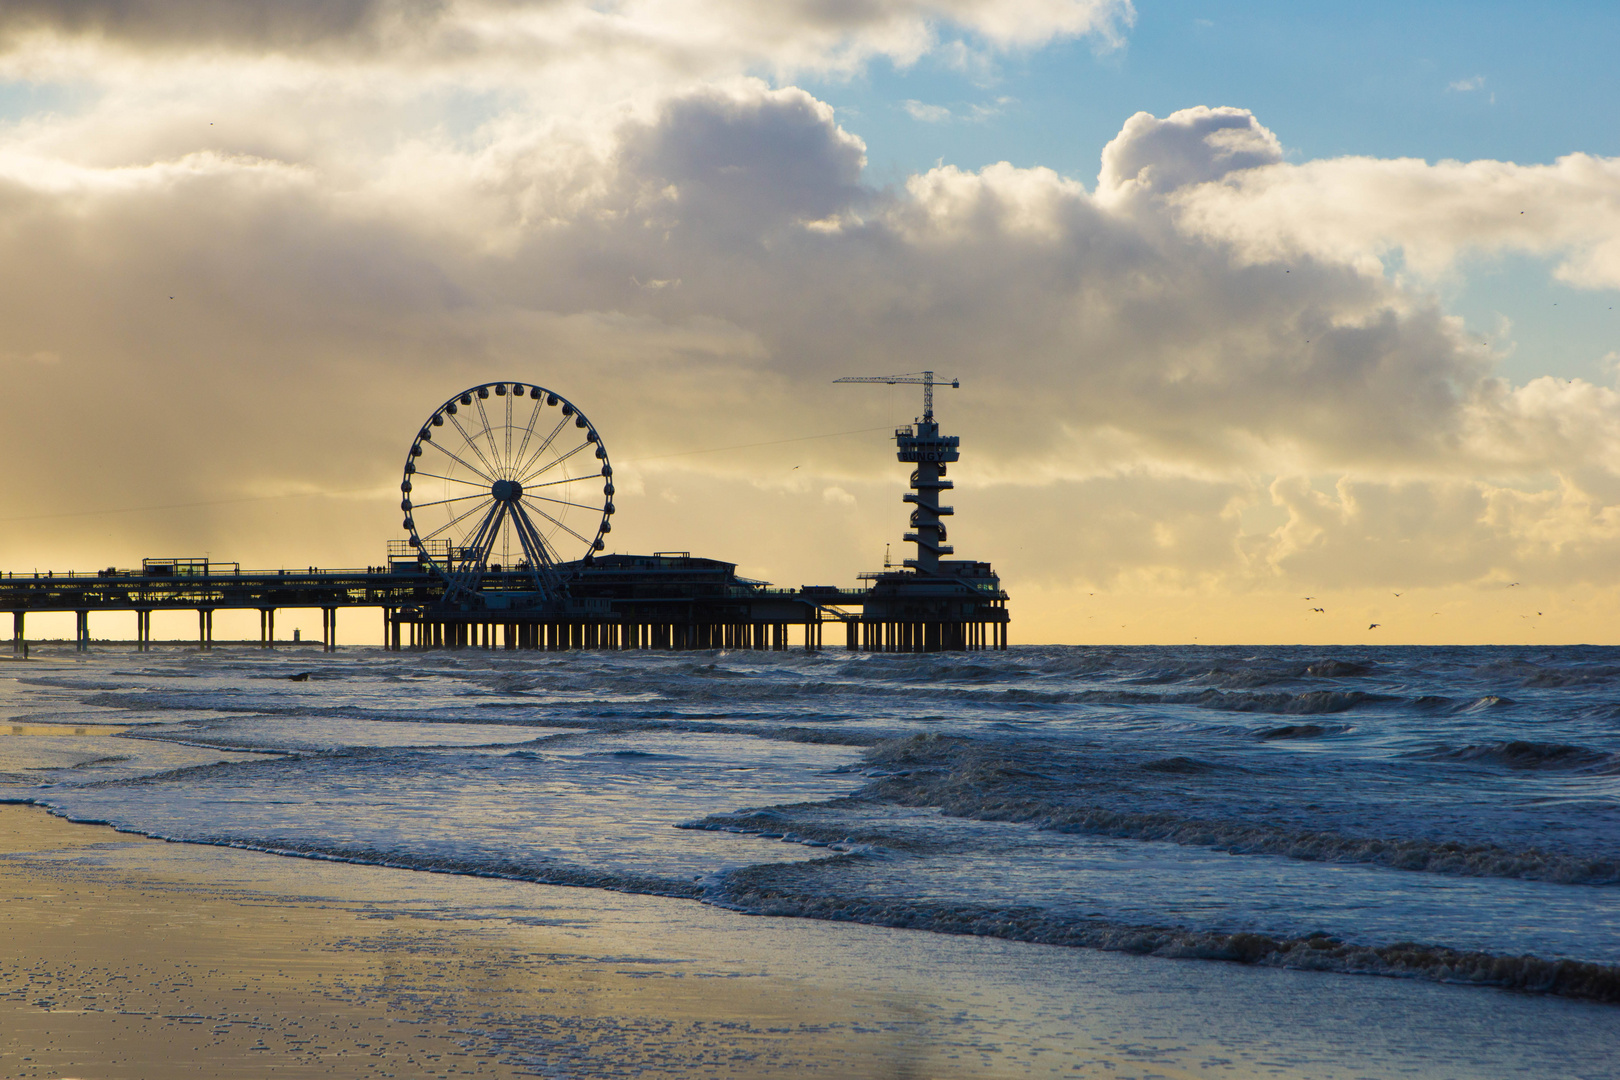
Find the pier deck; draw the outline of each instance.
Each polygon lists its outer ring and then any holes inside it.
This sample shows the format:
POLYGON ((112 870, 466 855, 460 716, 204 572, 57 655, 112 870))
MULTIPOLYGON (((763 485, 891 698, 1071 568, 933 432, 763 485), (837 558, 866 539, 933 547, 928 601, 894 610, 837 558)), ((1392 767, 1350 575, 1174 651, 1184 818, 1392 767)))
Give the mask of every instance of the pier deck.
POLYGON ((533 608, 529 574, 495 571, 484 574, 474 603, 452 603, 440 575, 400 563, 353 569, 251 570, 205 560, 146 560, 141 568, 29 575, 0 574, 0 610, 13 613, 13 650, 25 653, 28 613, 75 612, 78 648, 89 647, 91 614, 135 611, 138 649, 150 648, 152 611, 196 610, 199 648, 211 648, 213 612, 223 609, 260 611, 260 643, 273 645, 275 613, 285 608, 322 610, 324 646, 337 646, 337 612, 342 609, 377 608, 384 618, 384 643, 391 648, 473 647, 517 649, 787 649, 792 626, 806 649, 821 648, 825 622, 843 624, 846 648, 884 652, 1006 647, 1006 594, 948 580, 912 582, 912 601, 897 601, 895 583, 909 574, 882 575, 873 588, 848 590, 832 587, 778 588, 736 575, 734 564, 679 553, 598 556, 590 565, 570 566, 569 597, 564 607, 533 608))

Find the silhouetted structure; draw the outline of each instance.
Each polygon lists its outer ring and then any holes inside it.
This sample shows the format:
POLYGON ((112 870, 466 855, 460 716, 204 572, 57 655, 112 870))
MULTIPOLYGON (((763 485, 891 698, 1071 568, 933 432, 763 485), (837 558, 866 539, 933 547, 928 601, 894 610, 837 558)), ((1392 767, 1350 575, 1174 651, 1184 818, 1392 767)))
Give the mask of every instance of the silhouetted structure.
POLYGON ((841 623, 847 649, 915 652, 1006 647, 1007 599, 989 563, 950 560, 943 519, 954 512, 939 502, 947 464, 958 460, 958 438, 940 435, 932 413, 933 373, 917 376, 845 381, 921 382, 925 391, 924 417, 895 433, 901 461, 916 465, 905 502, 914 506, 906 539, 919 549, 902 569, 858 575, 870 585, 848 590, 826 585, 784 589, 736 575, 735 564, 679 552, 602 556, 615 508, 611 466, 601 438, 575 406, 551 390, 513 381, 472 387, 436 409, 411 443, 401 487, 406 540, 391 541, 386 565, 351 570, 243 571, 239 565, 192 558, 145 559, 140 570, 109 568, 97 572, 0 577, 0 609, 13 612, 14 650, 26 656, 26 614, 74 611, 78 648, 89 648, 91 612, 135 611, 137 649, 150 649, 153 611, 196 610, 199 648, 212 648, 215 610, 259 610, 261 645, 273 646, 278 609, 321 608, 324 648, 335 649, 340 609, 380 608, 388 648, 604 649, 786 649, 795 625, 805 649, 821 648, 824 623, 841 623), (427 477, 446 486, 440 498, 423 498, 421 485, 427 477), (416 519, 441 507, 442 523, 429 529, 416 519), (569 509, 584 510, 583 533, 564 520, 569 509), (560 544, 577 539, 578 558, 566 559, 560 544))

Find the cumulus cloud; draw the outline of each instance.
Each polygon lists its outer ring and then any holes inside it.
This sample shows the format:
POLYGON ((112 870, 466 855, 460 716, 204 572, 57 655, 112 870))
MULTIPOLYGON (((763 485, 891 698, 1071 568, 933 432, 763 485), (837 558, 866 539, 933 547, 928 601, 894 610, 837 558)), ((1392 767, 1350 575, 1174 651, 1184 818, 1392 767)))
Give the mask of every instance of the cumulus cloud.
POLYGON ((1620 288, 1620 160, 1576 153, 1562 157, 1550 166, 1494 161, 1459 162, 1350 157, 1295 164, 1276 161, 1178 192, 1183 227, 1230 244, 1243 258, 1256 262, 1316 258, 1357 265, 1369 273, 1380 273, 1384 256, 1397 251, 1408 269, 1431 278, 1452 271, 1467 254, 1525 253, 1557 260, 1557 277, 1571 284, 1591 288, 1620 288))

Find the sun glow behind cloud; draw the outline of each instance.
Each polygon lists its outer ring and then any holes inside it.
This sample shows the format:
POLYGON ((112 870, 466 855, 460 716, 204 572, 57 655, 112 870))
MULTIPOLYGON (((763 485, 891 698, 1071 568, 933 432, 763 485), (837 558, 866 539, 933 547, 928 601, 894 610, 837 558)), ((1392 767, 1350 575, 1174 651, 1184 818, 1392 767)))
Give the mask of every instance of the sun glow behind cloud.
MULTIPOLYGON (((213 4, 189 20, 177 4, 9 5, 0 19, 0 78, 71 91, 74 107, 29 111, 0 131, 0 372, 28 467, 14 476, 0 565, 86 568, 163 551, 205 549, 252 564, 368 563, 397 526, 389 492, 408 436, 434 402, 471 381, 514 377, 558 386, 589 410, 627 474, 615 538, 628 549, 693 548, 780 582, 847 581, 899 537, 903 475, 879 434, 783 444, 779 439, 903 423, 917 410, 909 395, 829 386, 835 375, 934 368, 964 379, 941 413, 965 438, 952 540, 961 554, 993 559, 1013 590, 1029 640, 1328 639, 1380 620, 1410 641, 1522 635, 1510 580, 1588 597, 1612 579, 1620 519, 1620 397, 1607 385, 1548 377, 1513 386, 1495 374, 1499 356, 1442 307, 1433 290, 1471 256, 1522 252, 1552 260, 1560 279, 1587 290, 1620 288, 1620 163, 1577 153, 1549 165, 1342 158, 1294 162, 1258 117, 1230 106, 1124 118, 1094 180, 1004 163, 969 172, 945 164, 887 188, 865 178, 866 144, 793 80, 795 72, 854 73, 876 56, 902 65, 955 47, 1001 53, 1086 34, 1106 50, 1130 27, 1129 5, 1049 0, 761 4, 213 4), (1421 623, 1361 614, 1395 589, 1434 601, 1421 623), (1330 589, 1358 614, 1319 632, 1297 597, 1330 589), (65 518, 49 514, 196 503, 186 510, 65 518), (330 493, 249 504, 228 500, 287 492, 330 493), (676 451, 747 444, 745 452, 673 456, 676 451)), ((1597 610, 1556 634, 1607 637, 1597 610)))

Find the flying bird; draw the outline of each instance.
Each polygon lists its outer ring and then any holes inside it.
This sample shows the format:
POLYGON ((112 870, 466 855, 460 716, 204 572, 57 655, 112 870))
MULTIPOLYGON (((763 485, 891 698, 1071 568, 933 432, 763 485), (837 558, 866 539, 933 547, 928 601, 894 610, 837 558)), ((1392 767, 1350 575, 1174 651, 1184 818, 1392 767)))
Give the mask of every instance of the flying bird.
POLYGON ((1513 582, 1506 587, 1516 587, 1521 583, 1517 582, 1513 582))
POLYGON ((1369 630, 1372 629, 1377 628, 1382 625, 1378 623, 1371 623, 1368 628, 1369 630))
POLYGON ((1396 592, 1392 594, 1396 597, 1400 597, 1402 595, 1400 592, 1396 592))
POLYGON ((1312 612, 1325 613, 1325 609, 1321 607, 1313 607, 1312 612))

